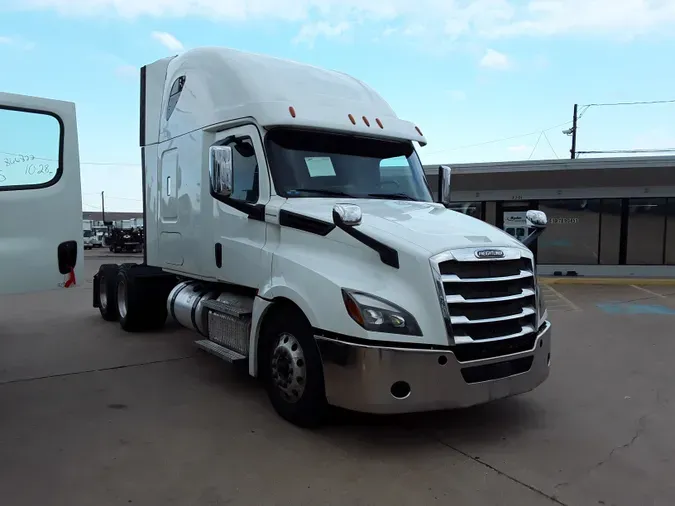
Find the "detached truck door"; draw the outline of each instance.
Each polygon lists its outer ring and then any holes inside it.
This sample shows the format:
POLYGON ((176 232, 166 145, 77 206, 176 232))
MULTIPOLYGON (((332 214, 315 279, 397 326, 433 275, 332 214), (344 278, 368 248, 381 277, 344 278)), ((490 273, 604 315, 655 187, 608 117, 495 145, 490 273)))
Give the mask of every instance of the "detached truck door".
POLYGON ((25 293, 73 286, 73 279, 82 283, 83 247, 81 186, 75 104, 67 102, 0 92, 0 294, 25 293))

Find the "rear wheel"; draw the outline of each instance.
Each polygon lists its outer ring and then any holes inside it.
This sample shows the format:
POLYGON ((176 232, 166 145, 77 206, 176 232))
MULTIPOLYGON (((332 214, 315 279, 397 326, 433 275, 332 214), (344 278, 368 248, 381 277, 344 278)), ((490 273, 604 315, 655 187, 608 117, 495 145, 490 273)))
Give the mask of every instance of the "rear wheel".
POLYGON ((123 264, 118 272, 116 282, 116 299, 120 325, 126 332, 134 332, 156 330, 160 329, 165 323, 167 316, 166 300, 172 285, 173 278, 168 276, 156 275, 152 269, 144 265, 130 264, 123 264))
POLYGON ((98 274, 98 288, 99 310, 103 319, 107 321, 116 321, 118 317, 116 282, 118 267, 116 264, 105 264, 100 266, 98 274))
POLYGON ((326 401, 322 361, 309 323, 299 310, 284 308, 283 314, 277 310, 265 327, 262 345, 262 373, 268 395, 274 408, 281 417, 295 425, 306 428, 319 427, 324 421, 328 411, 328 405, 326 401))

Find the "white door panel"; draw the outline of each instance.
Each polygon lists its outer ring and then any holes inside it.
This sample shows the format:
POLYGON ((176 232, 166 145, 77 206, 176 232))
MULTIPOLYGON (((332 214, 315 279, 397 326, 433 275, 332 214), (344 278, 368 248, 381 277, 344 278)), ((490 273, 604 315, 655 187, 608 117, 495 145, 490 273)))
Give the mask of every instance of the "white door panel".
POLYGON ((75 107, 73 103, 13 94, 0 93, 0 294, 22 293, 73 286, 69 283, 71 268, 79 284, 82 284, 83 249, 82 208, 78 143, 75 107))
MULTIPOLYGON (((222 247, 222 267, 213 266, 215 278, 227 282, 250 287, 257 287, 269 276, 271 269, 271 261, 264 260, 263 250, 266 239, 266 224, 264 220, 264 214, 258 219, 251 218, 247 213, 226 202, 215 200, 214 213, 214 222, 215 242, 222 247)), ((270 197, 270 185, 266 161, 259 132, 254 125, 246 125, 220 132, 216 139, 216 145, 225 142, 233 147, 234 191, 230 199, 242 204, 259 206, 268 202, 270 197), (239 142, 246 144, 252 152, 241 153, 247 150, 235 148, 239 142)))

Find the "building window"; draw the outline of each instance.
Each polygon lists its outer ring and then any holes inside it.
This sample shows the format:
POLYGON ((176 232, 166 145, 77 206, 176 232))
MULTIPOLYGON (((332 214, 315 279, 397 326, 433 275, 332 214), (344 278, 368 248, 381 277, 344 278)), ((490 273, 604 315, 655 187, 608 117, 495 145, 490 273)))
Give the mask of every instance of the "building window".
POLYGON ((669 265, 675 265, 675 198, 669 198, 667 202, 667 220, 666 233, 665 256, 665 263, 669 265))
POLYGON ((631 265, 658 265, 663 264, 664 238, 666 215, 666 198, 660 198, 650 199, 646 198, 628 199, 628 216, 626 264, 631 265))
POLYGON ((548 217, 548 223, 547 229, 538 240, 537 261, 543 264, 597 264, 599 256, 600 210, 600 199, 593 200, 556 200, 539 202, 539 209, 545 212, 548 217))
POLYGON ((622 203, 622 199, 603 199, 601 203, 601 210, 599 263, 602 265, 618 265, 620 261, 621 227, 622 203))
POLYGON ((481 220, 485 220, 483 209, 484 211, 484 202, 452 202, 449 207, 452 210, 459 212, 481 220))

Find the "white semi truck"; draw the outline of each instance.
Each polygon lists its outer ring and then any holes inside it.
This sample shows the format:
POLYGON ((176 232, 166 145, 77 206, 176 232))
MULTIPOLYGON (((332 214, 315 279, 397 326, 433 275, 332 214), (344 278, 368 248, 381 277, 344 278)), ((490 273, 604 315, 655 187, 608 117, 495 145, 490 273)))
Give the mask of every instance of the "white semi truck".
MULTIPOLYGON (((278 414, 304 428, 320 425, 330 405, 359 411, 383 414, 435 410, 469 406, 530 391, 549 377, 552 327, 537 282, 532 251, 506 233, 479 220, 448 209, 450 168, 439 168, 439 202, 435 202, 413 143, 427 144, 419 128, 399 117, 373 89, 348 75, 283 60, 221 48, 200 48, 157 61, 141 69, 140 131, 145 229, 144 259, 141 264, 103 265, 93 279, 93 304, 106 320, 117 321, 126 332, 160 329, 169 315, 199 335, 195 344, 226 361, 243 363, 251 376, 260 377, 278 414)), ((527 218, 541 231, 546 224, 546 215, 533 210, 527 218)))

